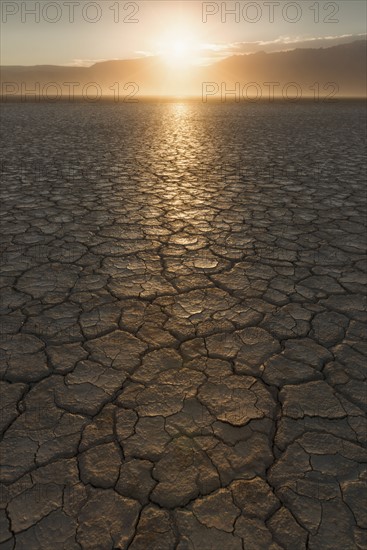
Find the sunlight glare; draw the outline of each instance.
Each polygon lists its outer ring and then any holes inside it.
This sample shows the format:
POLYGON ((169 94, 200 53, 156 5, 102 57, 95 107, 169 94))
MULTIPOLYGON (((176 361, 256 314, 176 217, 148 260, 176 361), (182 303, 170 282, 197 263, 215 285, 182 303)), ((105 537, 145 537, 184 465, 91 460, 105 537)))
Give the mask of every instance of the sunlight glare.
POLYGON ((176 32, 166 38, 163 43, 163 47, 160 52, 163 59, 167 62, 169 66, 177 68, 183 68, 193 64, 197 61, 198 51, 198 47, 193 38, 189 35, 185 33, 176 32))

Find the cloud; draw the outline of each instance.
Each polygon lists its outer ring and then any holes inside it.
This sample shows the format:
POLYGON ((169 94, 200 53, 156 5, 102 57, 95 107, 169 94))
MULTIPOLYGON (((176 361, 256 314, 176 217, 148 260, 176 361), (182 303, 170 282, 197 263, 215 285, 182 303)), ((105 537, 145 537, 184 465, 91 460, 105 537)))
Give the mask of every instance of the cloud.
MULTIPOLYGON (((324 48, 355 41, 355 40, 367 38, 367 33, 361 34, 346 34, 335 36, 309 37, 301 36, 281 36, 273 40, 267 41, 240 42, 228 43, 206 43, 200 44, 197 53, 197 60, 196 64, 203 65, 209 65, 216 61, 221 60, 233 55, 244 55, 261 51, 269 53, 273 52, 286 51, 298 48, 324 48)), ((159 55, 159 52, 145 52, 134 52, 139 56, 148 56, 159 55)))
POLYGON ((318 48, 329 47, 354 41, 355 40, 367 38, 367 34, 347 34, 335 36, 311 37, 298 36, 294 37, 282 36, 270 41, 239 42, 223 44, 202 44, 202 52, 206 54, 207 58, 224 58, 236 54, 244 54, 255 53, 260 51, 269 52, 276 52, 290 50, 298 48, 318 48))
POLYGON ((150 57, 155 54, 149 51, 141 50, 139 50, 135 52, 136 56, 141 57, 150 57))
POLYGON ((89 67, 95 64, 96 63, 105 61, 109 61, 112 59, 73 59, 71 62, 66 64, 65 66, 74 67, 89 67))
MULTIPOLYGON (((261 51, 269 53, 290 50, 298 48, 323 48, 367 38, 367 33, 361 34, 346 34, 335 36, 311 37, 297 36, 293 37, 285 36, 281 36, 273 40, 267 41, 240 42, 228 43, 204 43, 199 46, 197 52, 197 62, 194 64, 204 65, 208 65, 214 62, 236 54, 239 55, 244 55, 261 51)), ((111 59, 75 59, 66 66, 85 67, 89 67, 96 63, 105 61, 118 60, 119 58, 111 59)), ((133 53, 132 58, 139 58, 159 55, 158 51, 146 51, 140 50, 133 53)))

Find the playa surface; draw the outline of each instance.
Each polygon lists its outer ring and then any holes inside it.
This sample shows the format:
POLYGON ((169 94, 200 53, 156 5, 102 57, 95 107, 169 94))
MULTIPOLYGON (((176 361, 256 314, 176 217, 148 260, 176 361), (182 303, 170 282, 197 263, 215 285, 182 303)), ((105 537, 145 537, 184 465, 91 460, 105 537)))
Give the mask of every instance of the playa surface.
POLYGON ((331 104, 283 104, 209 105, 180 103, 128 105, 100 104, 11 104, 2 106, 4 144, 1 218, 2 222, 1 413, 1 547, 5 550, 67 549, 194 550, 364 549, 366 436, 365 305, 366 265, 363 109, 357 102, 331 104))

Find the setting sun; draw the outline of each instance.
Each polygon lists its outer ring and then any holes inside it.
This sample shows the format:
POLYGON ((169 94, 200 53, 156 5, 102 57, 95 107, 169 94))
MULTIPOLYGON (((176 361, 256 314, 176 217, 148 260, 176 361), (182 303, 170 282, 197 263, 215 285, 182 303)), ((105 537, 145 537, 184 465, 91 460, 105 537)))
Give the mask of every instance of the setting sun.
POLYGON ((192 36, 177 32, 171 34, 163 41, 159 53, 166 61, 170 66, 179 68, 180 67, 191 65, 197 63, 199 56, 199 46, 192 36))
POLYGON ((186 57, 189 51, 189 47, 188 44, 182 41, 177 41, 173 46, 172 52, 172 56, 181 59, 186 57))

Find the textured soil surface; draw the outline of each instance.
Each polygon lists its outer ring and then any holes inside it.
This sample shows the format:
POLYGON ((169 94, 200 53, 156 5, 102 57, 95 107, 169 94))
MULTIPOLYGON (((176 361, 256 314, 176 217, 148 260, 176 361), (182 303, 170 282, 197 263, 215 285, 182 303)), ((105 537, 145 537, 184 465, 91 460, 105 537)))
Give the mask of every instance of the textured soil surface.
POLYGON ((366 411, 365 328, 366 241, 362 111, 358 104, 208 105, 194 104, 120 105, 9 104, 3 106, 2 224, 1 381, 1 549, 114 550, 303 550, 365 549, 366 411))

